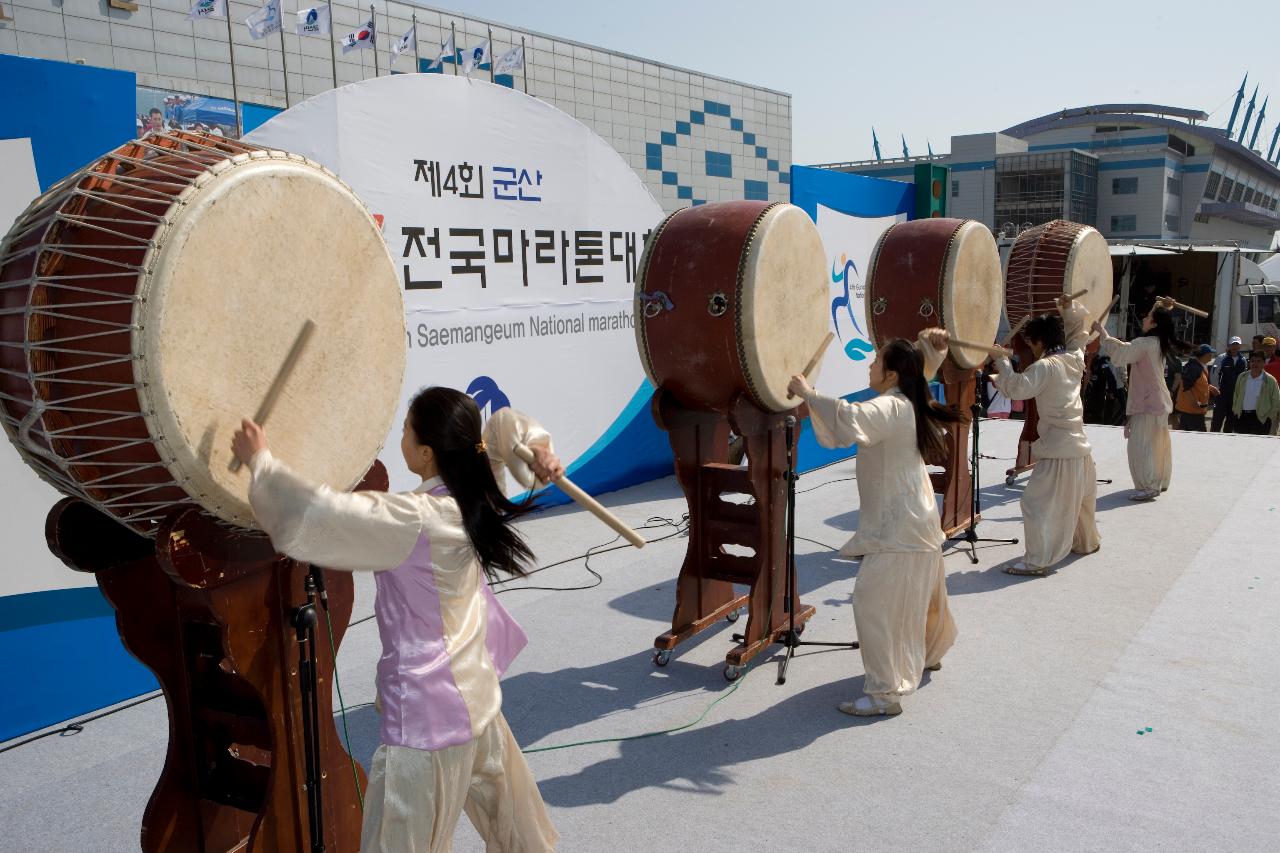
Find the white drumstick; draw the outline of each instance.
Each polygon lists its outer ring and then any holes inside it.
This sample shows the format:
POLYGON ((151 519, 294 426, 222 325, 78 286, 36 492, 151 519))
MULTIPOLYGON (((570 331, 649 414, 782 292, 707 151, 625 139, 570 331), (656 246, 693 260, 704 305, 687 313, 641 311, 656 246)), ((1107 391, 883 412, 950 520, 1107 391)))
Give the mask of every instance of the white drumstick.
MULTIPOLYGON (((315 329, 315 323, 308 318, 304 324, 280 368, 254 418, 254 422, 261 426, 265 424, 276 404, 291 374, 315 329)), ((228 469, 234 474, 242 467, 239 458, 233 457, 228 469)))
MULTIPOLYGON (((1116 304, 1120 297, 1117 293, 1112 299, 1107 308, 1099 318, 1094 318, 1100 323, 1105 324, 1107 318, 1116 304)), ((1098 333, 1091 332, 1086 342, 1086 346, 1098 337, 1098 333)))
MULTIPOLYGON (((646 540, 574 483, 566 476, 561 476, 552 482, 576 502, 588 510, 637 548, 644 548, 646 540)), ((529 465, 534 464, 534 454, 526 445, 516 443, 513 448, 516 455, 529 465)))
MULTIPOLYGON (((835 333, 829 331, 824 338, 819 347, 802 372, 806 381, 810 381, 811 375, 821 361, 826 350, 835 337, 835 333)), ((792 399, 795 395, 788 391, 787 399, 792 399)))
POLYGON ((949 346, 984 351, 996 356, 1009 356, 1014 355, 1012 351, 1000 346, 988 344, 984 344, 951 338, 949 340, 949 346))
POLYGON ((1175 308, 1180 309, 1201 318, 1208 318, 1209 314, 1203 310, 1192 307, 1179 302, 1169 297, 1159 297, 1158 301, 1164 303, 1163 306, 1168 310, 1175 308))
POLYGON ((1013 343, 1014 339, 1030 319, 1030 314, 1023 316, 1013 328, 1009 331, 1004 340, 1004 346, 1008 347, 1013 343))

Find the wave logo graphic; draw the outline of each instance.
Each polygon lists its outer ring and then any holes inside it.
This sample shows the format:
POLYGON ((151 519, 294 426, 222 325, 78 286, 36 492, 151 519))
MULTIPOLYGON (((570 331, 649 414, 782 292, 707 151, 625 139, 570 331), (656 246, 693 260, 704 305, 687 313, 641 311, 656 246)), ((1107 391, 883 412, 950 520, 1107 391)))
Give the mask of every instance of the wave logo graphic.
POLYGON ((509 398, 499 387, 495 380, 490 377, 481 375, 475 378, 466 389, 466 393, 473 398, 483 417, 489 417, 499 410, 510 406, 509 398))
POLYGON ((866 338, 866 333, 862 330, 853 310, 850 287, 853 277, 859 274, 856 265, 845 253, 838 258, 833 258, 831 281, 842 288, 842 294, 833 300, 831 304, 832 324, 841 340, 844 341, 839 318, 842 307, 855 333, 844 345, 844 352, 849 359, 855 361, 867 360, 869 354, 874 352, 874 347, 866 338))

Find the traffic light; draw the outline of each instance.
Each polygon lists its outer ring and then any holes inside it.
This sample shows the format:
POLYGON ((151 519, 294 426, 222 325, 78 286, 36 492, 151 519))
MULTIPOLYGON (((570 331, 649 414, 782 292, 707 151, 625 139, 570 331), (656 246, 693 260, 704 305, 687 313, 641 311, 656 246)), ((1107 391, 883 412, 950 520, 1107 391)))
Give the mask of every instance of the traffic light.
POLYGON ((915 165, 915 219, 945 217, 949 171, 947 167, 934 165, 929 163, 915 165))

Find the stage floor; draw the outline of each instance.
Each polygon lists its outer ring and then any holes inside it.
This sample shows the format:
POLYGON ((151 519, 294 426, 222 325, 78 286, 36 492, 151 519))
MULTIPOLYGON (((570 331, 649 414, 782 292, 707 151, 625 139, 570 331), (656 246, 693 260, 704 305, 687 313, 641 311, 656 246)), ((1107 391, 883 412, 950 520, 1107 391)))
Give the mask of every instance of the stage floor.
MULTIPOLYGON (((1070 560, 1046 578, 1014 578, 999 569, 1022 554, 1020 546, 983 544, 976 567, 959 551, 947 556, 948 584, 960 636, 940 672, 929 674, 900 717, 857 720, 836 712, 835 704, 861 694, 862 670, 857 651, 804 649, 792 663, 786 686, 775 686, 777 655, 761 656, 733 690, 721 674, 733 627, 726 623, 683 646, 665 669, 651 664, 652 639, 669 625, 674 580, 686 546, 683 537, 593 557, 604 583, 585 592, 510 591, 500 598, 529 632, 531 643, 504 680, 505 714, 523 746, 540 747, 659 731, 705 719, 674 734, 531 754, 530 763, 568 851, 737 850, 1273 850, 1280 789, 1280 665, 1275 614, 1280 613, 1280 439, 1175 433, 1173 488, 1155 503, 1132 503, 1124 442, 1119 428, 1089 427, 1099 477, 1115 480, 1099 487, 1100 553, 1070 560)), ((50 737, 0 755, 0 851, 136 850, 140 816, 163 759, 167 726, 163 702, 157 699, 91 723, 78 735, 50 737)), ((809 541, 799 542, 798 563, 803 600, 818 607, 804 639, 845 641, 854 634, 850 594, 858 566, 809 541)), ((857 525, 856 469, 851 460, 801 478, 797 535, 838 548, 857 525)), ((339 654, 355 756, 367 764, 377 741, 377 718, 369 705, 379 644, 372 620, 352 627, 339 654)), ((983 423, 983 464, 983 536, 1022 536, 1018 497, 1025 483, 1003 484, 1021 423, 983 423)), ((542 564, 567 559, 612 536, 582 511, 558 508, 522 524, 542 564)), ((672 478, 606 496, 605 503, 636 527, 655 517, 680 518, 685 505, 672 478)), ((529 583, 568 588, 593 582, 580 561, 542 572, 529 583)), ((357 619, 372 612, 372 578, 358 576, 357 619)), ((475 852, 483 847, 463 817, 454 849, 475 852)))

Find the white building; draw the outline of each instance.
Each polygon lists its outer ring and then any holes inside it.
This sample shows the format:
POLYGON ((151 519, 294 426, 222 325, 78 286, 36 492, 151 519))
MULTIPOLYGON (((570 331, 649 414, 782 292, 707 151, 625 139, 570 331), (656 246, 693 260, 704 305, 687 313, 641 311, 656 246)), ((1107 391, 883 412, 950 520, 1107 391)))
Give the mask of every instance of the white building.
POLYGON ((999 235, 1010 238, 1027 227, 1060 218, 1096 226, 1111 243, 1121 298, 1119 328, 1130 327, 1134 311, 1153 290, 1215 313, 1207 322, 1185 317, 1183 333, 1197 342, 1208 340, 1222 347, 1235 321, 1226 309, 1242 276, 1241 258, 1257 262, 1275 249, 1280 223, 1280 168, 1260 153, 1229 137, 1224 129, 1203 125, 1208 116, 1201 111, 1146 104, 1113 104, 1058 111, 997 132, 952 137, 951 153, 930 156, 826 164, 825 168, 911 182, 915 164, 929 162, 951 168, 947 215, 982 221, 999 235))
MULTIPOLYGON (((332 4, 333 32, 329 37, 300 37, 294 33, 295 12, 319 0, 282 0, 285 29, 282 54, 280 34, 253 41, 243 21, 260 5, 229 1, 236 88, 234 92, 227 23, 225 19, 190 21, 186 16, 195 0, 0 0, 9 20, 0 20, 0 52, 133 71, 138 82, 140 119, 175 94, 239 100, 248 127, 275 111, 333 87, 387 73, 426 69, 452 32, 461 51, 491 38, 495 55, 524 44, 525 72, 495 77, 495 82, 523 90, 581 119, 625 157, 667 211, 706 201, 747 198, 787 201, 791 150, 791 98, 786 94, 418 4, 380 0, 372 8, 378 36, 375 50, 354 50, 344 55, 332 45, 370 20, 370 5, 350 2, 332 4), (415 26, 418 50, 391 63, 391 44, 415 26)), ((471 76, 490 79, 487 63, 471 76)), ((456 65, 447 58, 441 71, 454 74, 456 65)))

